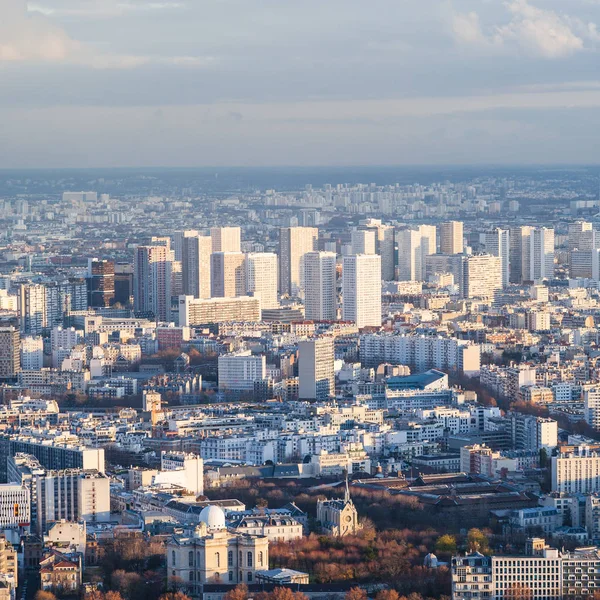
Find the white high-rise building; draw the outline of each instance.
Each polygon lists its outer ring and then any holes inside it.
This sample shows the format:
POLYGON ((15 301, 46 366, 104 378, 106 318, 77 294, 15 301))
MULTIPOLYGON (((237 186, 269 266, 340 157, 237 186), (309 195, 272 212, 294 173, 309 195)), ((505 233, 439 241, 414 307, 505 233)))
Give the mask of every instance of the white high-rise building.
POLYGON ((234 297, 246 295, 246 263, 245 254, 238 252, 217 252, 212 254, 211 259, 211 271, 212 293, 212 298, 223 297, 234 297))
POLYGON ((464 232, 463 223, 458 221, 443 222, 439 225, 440 251, 441 254, 459 254, 463 252, 464 246, 464 232))
POLYGON ((372 229, 368 229, 366 230, 354 230, 351 234, 351 254, 376 254, 376 232, 372 229))
POLYGON ((250 350, 218 356, 218 381, 219 391, 224 392, 244 392, 249 393, 253 392, 255 382, 264 381, 266 378, 266 359, 265 355, 253 355, 250 350))
POLYGON ((288 227, 280 229, 279 252, 279 266, 280 270, 279 287, 281 294, 287 294, 291 296, 296 296, 301 295, 303 288, 303 277, 304 271, 303 266, 305 254, 317 250, 318 234, 318 229, 311 227, 288 227))
POLYGON ((324 401, 335 394, 334 351, 334 338, 323 337, 300 341, 298 347, 299 399, 324 401))
POLYGON ((595 248, 595 232, 592 223, 584 221, 577 221, 568 225, 568 247, 570 252, 575 250, 584 251, 590 251, 595 248))
POLYGON ((20 328, 22 333, 37 335, 41 334, 43 329, 47 326, 46 321, 46 290, 44 285, 38 284, 21 284, 18 288, 18 314, 20 322, 20 328))
POLYGON ((170 321, 171 311, 171 296, 173 251, 166 245, 158 245, 154 246, 141 246, 136 248, 134 256, 134 305, 137 312, 147 312, 153 314, 155 319, 164 322, 170 321))
POLYGON ((407 229, 398 231, 396 235, 398 242, 398 276, 401 281, 426 281, 426 256, 436 253, 436 226, 422 225, 415 229, 407 229))
POLYGON ((480 242, 485 248, 485 252, 494 256, 500 257, 501 261, 502 277, 502 283, 504 287, 509 286, 510 261, 510 231, 497 228, 492 231, 486 232, 480 234, 480 242))
POLYGON ((182 270, 182 287, 183 295, 190 295, 196 298, 206 299, 211 297, 211 265, 212 243, 211 237, 198 235, 196 231, 184 231, 182 238, 182 247, 181 256, 182 270))
POLYGON ((351 255, 343 258, 342 288, 343 292, 343 320, 355 322, 358 328, 369 327, 380 327, 382 322, 381 307, 381 257, 377 255, 351 255))
POLYGON ((21 369, 26 370, 37 371, 43 368, 44 348, 43 338, 40 336, 38 337, 29 336, 21 338, 21 346, 20 350, 21 354, 21 369))
POLYGON ((500 257, 493 256, 488 254, 465 256, 463 263, 463 269, 462 294, 463 298, 482 298, 493 299, 502 289, 502 266, 500 257))
POLYGON ((240 227, 213 227, 211 230, 210 235, 212 242, 212 252, 241 252, 241 231, 240 227))
POLYGON ((592 427, 597 430, 600 430, 600 385, 583 385, 584 407, 584 417, 586 422, 592 427))
POLYGON ((587 494, 600 492, 600 447, 596 444, 588 446, 558 446, 556 454, 551 459, 551 492, 564 492, 576 494, 587 494))
POLYGON ((278 308, 278 256, 274 253, 248 253, 246 256, 246 292, 260 299, 262 309, 278 308))
POLYGON ((554 248, 555 244, 554 235, 554 229, 544 227, 532 229, 530 237, 530 265, 527 280, 536 281, 544 279, 552 279, 554 276, 554 248))
POLYGON ((381 220, 368 218, 363 223, 361 220, 361 226, 376 231, 376 253, 381 256, 382 276, 382 281, 391 281, 395 279, 395 266, 396 262, 395 239, 395 228, 390 225, 386 225, 382 224, 381 220))
POLYGON ((530 242, 532 227, 528 226, 523 226, 510 229, 510 250, 509 254, 510 272, 509 277, 511 283, 521 284, 529 280, 531 249, 531 242, 530 242))
POLYGON ((332 252, 310 252, 304 255, 304 273, 305 291, 304 296, 305 318, 309 320, 322 321, 331 321, 336 319, 337 311, 336 266, 336 254, 332 252))

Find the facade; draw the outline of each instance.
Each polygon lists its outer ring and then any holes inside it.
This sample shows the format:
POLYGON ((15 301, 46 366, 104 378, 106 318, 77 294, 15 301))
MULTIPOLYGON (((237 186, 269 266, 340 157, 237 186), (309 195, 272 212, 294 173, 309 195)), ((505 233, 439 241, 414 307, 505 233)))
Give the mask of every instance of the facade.
POLYGON ((317 251, 318 229, 314 227, 288 227, 280 229, 279 252, 279 267, 280 271, 279 282, 279 287, 281 295, 299 296, 304 288, 303 282, 304 268, 304 257, 307 252, 317 251))
POLYGON ((502 283, 503 287, 509 286, 510 258, 510 231, 497 228, 491 231, 480 234, 480 242, 485 248, 485 252, 493 256, 499 257, 501 260, 502 283))
POLYGON ((553 492, 563 492, 588 494, 600 492, 600 446, 559 446, 556 455, 551 457, 551 488, 553 492))
POLYGON ((335 395, 334 350, 334 343, 333 338, 323 337, 300 341, 298 345, 299 372, 299 399, 324 401, 335 395))
POLYGON ((219 390, 225 392, 244 392, 249 393, 253 392, 255 382, 266 380, 266 357, 263 355, 258 356, 252 355, 250 351, 241 351, 241 352, 219 356, 218 361, 218 380, 219 390))
POLYGON ((381 305, 381 257, 377 255, 355 255, 343 257, 342 293, 343 297, 343 320, 354 322, 359 329, 366 327, 380 327, 382 322, 381 305))
POLYGON ((510 268, 510 283, 521 284, 529 280, 531 255, 531 233, 534 227, 526 226, 522 226, 510 229, 510 252, 509 256, 510 268))
POLYGON ((406 365, 420 372, 436 369, 461 372, 469 376, 479 375, 481 359, 481 346, 468 341, 451 338, 408 335, 394 335, 368 334, 361 337, 360 350, 360 359, 362 364, 370 367, 385 363, 397 365, 406 365))
POLYGON ((336 258, 336 254, 332 252, 309 252, 304 255, 304 279, 305 283, 304 298, 305 316, 306 320, 325 321, 331 321, 336 320, 337 314, 336 258))
POLYGON ((536 281, 546 279, 552 279, 554 276, 554 229, 542 227, 531 230, 530 239, 530 262, 527 280, 536 281))
POLYGON ((18 313, 21 332, 27 334, 40 335, 47 324, 46 318, 47 314, 46 305, 46 289, 44 285, 38 284, 20 284, 18 287, 18 313))
POLYGON ((351 254, 376 254, 376 232, 373 230, 359 230, 351 231, 351 254))
MULTIPOLYGON (((44 342, 41 336, 36 337, 30 336, 21 338, 20 343, 20 356, 21 368, 24 370, 39 370, 43 368, 44 364, 44 342)), ((2 336, 2 332, 0 329, 0 337, 2 336)))
POLYGON ((28 488, 24 485, 18 484, 0 484, 0 530, 15 529, 29 529, 31 518, 30 493, 28 488))
POLYGON ((135 249, 134 260, 134 304, 136 311, 150 315, 157 320, 165 322, 170 321, 171 307, 171 290, 173 253, 168 246, 141 246, 135 249))
POLYGON ((362 222, 361 226, 368 229, 375 230, 376 234, 375 244, 376 248, 375 251, 381 258, 381 277, 382 281, 391 281, 395 279, 396 252, 395 247, 395 228, 390 225, 386 225, 382 224, 381 220, 369 218, 362 222))
POLYGON ((265 536, 271 542, 278 542, 276 541, 288 542, 303 538, 303 526, 295 519, 289 515, 281 514, 260 515, 254 514, 250 515, 240 514, 234 514, 228 524, 229 531, 239 534, 245 534, 255 536, 265 536))
POLYGON ((18 584, 18 560, 16 551, 4 535, 0 535, 0 597, 4 600, 13 600, 16 596, 16 591, 18 584))
POLYGON ((168 475, 176 474, 180 476, 179 486, 180 485, 197 496, 203 494, 204 488, 204 462, 202 458, 194 454, 174 451, 163 451, 161 454, 161 472, 154 477, 154 482, 159 484, 165 482, 176 483, 178 482, 168 475))
POLYGON ((211 297, 211 266, 212 240, 210 236, 201 236, 195 231, 184 231, 182 235, 181 263, 182 265, 182 289, 183 295, 188 295, 198 298, 206 299, 211 297))
POLYGON ((344 500, 319 500, 317 503, 317 519, 321 529, 325 534, 337 537, 356 534, 361 529, 358 519, 358 513, 350 497, 347 482, 344 500))
POLYGON ((584 415, 585 421, 592 427, 597 430, 600 430, 600 386, 596 385, 586 385, 583 387, 584 415))
POLYGON ((5 379, 14 379, 21 369, 21 359, 20 344, 21 336, 18 328, 12 327, 0 327, 0 380, 5 379))
POLYGON ((212 252, 233 252, 237 253, 241 252, 241 227, 213 227, 210 231, 210 237, 212 241, 212 252))
POLYGON ((246 266, 245 255, 240 252, 219 252, 211 254, 211 293, 212 297, 237 297, 246 295, 246 266))
POLYGON ((88 274, 88 305, 91 307, 108 307, 114 303, 115 293, 115 265, 113 261, 93 259, 89 261, 88 274))
POLYGON ((248 253, 246 256, 246 290, 248 294, 260 299, 261 309, 270 309, 279 307, 278 298, 278 259, 276 253, 248 253))
POLYGON ((503 286, 502 265, 501 258, 487 254, 482 255, 473 255, 465 257, 463 264, 463 277, 462 298, 480 298, 493 299, 501 291, 503 286))
POLYGON ((76 444, 72 445, 52 442, 48 440, 40 440, 33 438, 11 436, 9 443, 9 452, 11 456, 19 453, 30 454, 38 460, 43 467, 56 470, 71 469, 98 470, 101 474, 105 471, 104 449, 87 447, 76 444))
POLYGON ((445 255, 460 254, 464 251, 464 240, 463 223, 458 221, 443 222, 439 226, 440 253, 445 255))
POLYGON ((50 524, 63 520, 77 522, 81 520, 93 523, 106 522, 110 520, 110 481, 107 476, 96 471, 85 471, 77 469, 58 471, 48 471, 44 474, 36 475, 35 481, 37 500, 37 525, 38 535, 45 533, 50 524))
POLYGON ((175 535, 167 544, 167 580, 169 587, 176 586, 183 588, 191 597, 199 597, 203 584, 218 583, 235 586, 240 583, 250 584, 256 582, 256 573, 269 568, 269 539, 262 535, 239 534, 226 530, 224 512, 217 505, 204 508, 200 515, 200 525, 183 535, 175 535))
POLYGON ((426 256, 436 253, 436 241, 437 231, 435 226, 422 225, 415 229, 409 229, 401 230, 396 233, 396 239, 398 243, 398 279, 402 281, 425 281, 426 275, 426 256))
POLYGON ((229 298, 195 299, 191 296, 179 296, 179 326, 193 326, 227 322, 259 322, 261 318, 261 302, 259 298, 244 296, 229 298))
POLYGON ((532 600, 575 600, 590 597, 600 588, 600 573, 597 568, 600 558, 600 552, 594 547, 576 549, 572 552, 561 551, 548 547, 543 539, 533 537, 527 541, 525 555, 484 556, 477 552, 464 556, 453 557, 451 562, 452 580, 452 600, 500 600, 510 598, 528 598, 532 600))

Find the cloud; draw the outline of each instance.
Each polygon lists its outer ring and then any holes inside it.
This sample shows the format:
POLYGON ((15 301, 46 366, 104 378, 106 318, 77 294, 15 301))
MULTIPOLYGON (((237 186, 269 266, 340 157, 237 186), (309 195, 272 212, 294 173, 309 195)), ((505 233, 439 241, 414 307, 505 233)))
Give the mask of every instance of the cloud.
MULTIPOLYGON (((21 63, 61 64, 90 67, 96 69, 129 69, 150 64, 168 65, 187 67, 205 67, 214 63, 216 58, 209 56, 158 56, 120 54, 100 51, 89 44, 83 43, 69 36, 66 31, 51 20, 52 10, 28 7, 26 0, 2 0, 2 18, 0 22, 0 66, 8 64, 21 63)), ((131 3, 111 5, 131 9, 151 10, 181 5, 179 3, 169 2, 131 3)), ((104 0, 107 7, 111 4, 108 0, 104 0)))
POLYGON ((69 37, 64 30, 54 25, 44 16, 40 14, 29 14, 25 2, 21 0, 3 0, 2 15, 0 22, 0 62, 36 61, 41 62, 63 61, 72 56, 76 55, 81 49, 81 45, 69 37))
POLYGON ((479 15, 475 12, 470 12, 465 14, 457 14, 453 15, 453 19, 452 26, 454 34, 457 40, 463 43, 470 44, 483 44, 488 42, 482 30, 479 15))
POLYGON ((453 14, 451 25, 455 40, 460 44, 492 48, 504 51, 515 49, 530 55, 547 59, 563 58, 593 46, 600 40, 600 36, 596 24, 592 22, 587 23, 580 19, 551 9, 535 6, 527 0, 508 0, 504 5, 508 23, 483 27, 478 13, 474 12, 453 14))
POLYGON ((529 4, 526 0, 514 0, 507 5, 509 12, 514 16, 508 25, 498 28, 496 39, 503 43, 514 41, 523 48, 545 58, 558 58, 569 55, 584 48, 584 40, 575 33, 568 17, 560 15, 554 11, 542 9, 529 4))

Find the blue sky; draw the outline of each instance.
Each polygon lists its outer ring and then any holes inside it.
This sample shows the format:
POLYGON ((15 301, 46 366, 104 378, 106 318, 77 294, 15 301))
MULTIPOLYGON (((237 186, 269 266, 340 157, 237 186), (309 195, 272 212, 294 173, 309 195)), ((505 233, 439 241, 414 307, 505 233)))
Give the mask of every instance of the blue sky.
POLYGON ((0 164, 6 167, 119 166, 296 165, 600 162, 600 0, 35 0, 2 0, 0 11, 0 164))

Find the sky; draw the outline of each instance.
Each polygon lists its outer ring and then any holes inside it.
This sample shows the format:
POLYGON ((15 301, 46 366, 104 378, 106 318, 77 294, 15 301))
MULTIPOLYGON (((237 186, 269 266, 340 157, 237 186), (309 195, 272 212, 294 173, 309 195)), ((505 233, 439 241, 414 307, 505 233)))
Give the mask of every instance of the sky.
POLYGON ((600 163, 600 0, 34 0, 0 0, 0 168, 194 166, 521 164, 600 163))

